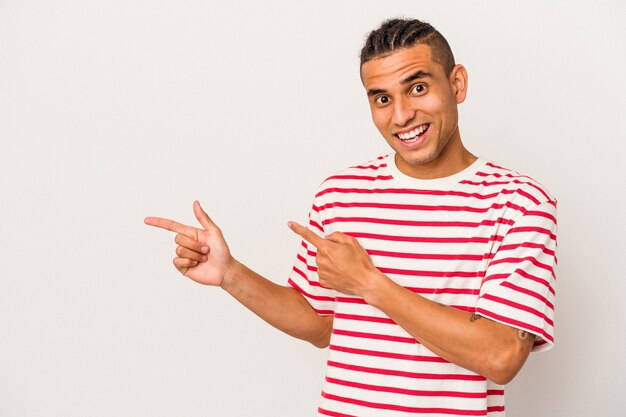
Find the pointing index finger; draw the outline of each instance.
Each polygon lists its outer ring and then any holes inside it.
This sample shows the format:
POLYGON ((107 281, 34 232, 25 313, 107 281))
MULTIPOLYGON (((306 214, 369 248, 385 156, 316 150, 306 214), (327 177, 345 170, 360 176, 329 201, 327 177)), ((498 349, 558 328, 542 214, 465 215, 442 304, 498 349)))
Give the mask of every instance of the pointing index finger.
POLYGON ((307 228, 293 221, 289 221, 288 225, 295 233, 299 235, 305 240, 313 245, 318 249, 325 247, 328 242, 323 238, 319 236, 314 232, 307 228))
POLYGON ((145 224, 178 233, 187 234, 189 227, 173 220, 163 218, 155 217, 147 217, 143 220, 145 224))

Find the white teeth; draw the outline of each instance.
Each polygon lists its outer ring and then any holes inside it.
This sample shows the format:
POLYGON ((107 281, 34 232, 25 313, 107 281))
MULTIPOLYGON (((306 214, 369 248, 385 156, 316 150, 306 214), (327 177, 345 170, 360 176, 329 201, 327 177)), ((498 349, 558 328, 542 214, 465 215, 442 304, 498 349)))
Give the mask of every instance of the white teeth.
POLYGON ((428 125, 426 124, 424 125, 418 126, 418 127, 411 131, 406 133, 398 133, 397 136, 402 140, 406 142, 413 142, 415 141, 417 136, 421 134, 427 129, 428 125))

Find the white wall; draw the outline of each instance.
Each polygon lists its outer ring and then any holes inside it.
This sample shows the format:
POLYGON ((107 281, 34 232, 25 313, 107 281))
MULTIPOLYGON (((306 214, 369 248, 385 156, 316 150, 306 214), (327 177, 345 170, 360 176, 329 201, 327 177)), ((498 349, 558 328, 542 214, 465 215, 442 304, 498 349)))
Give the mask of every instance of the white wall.
POLYGON ((191 203, 197 197, 222 228, 236 256, 279 283, 286 279, 298 242, 285 225, 288 219, 304 220, 316 186, 328 173, 388 151, 371 122, 358 74, 358 53, 366 33, 385 18, 403 15, 429 20, 449 39, 458 60, 470 73, 470 96, 461 109, 462 136, 471 151, 535 177, 559 198, 559 277, 557 291, 557 346, 549 353, 533 355, 507 392, 509 417, 550 417, 620 416, 626 409, 621 382, 625 364, 624 279, 624 143, 626 9, 623 2, 512 2, 356 1, 274 2, 140 1, 100 0, 72 1, 0 0, 0 417, 167 416, 311 416, 320 391, 325 353, 271 329, 219 290, 200 286, 179 276, 171 264, 174 236, 142 225, 144 215, 167 216, 194 224, 191 203))

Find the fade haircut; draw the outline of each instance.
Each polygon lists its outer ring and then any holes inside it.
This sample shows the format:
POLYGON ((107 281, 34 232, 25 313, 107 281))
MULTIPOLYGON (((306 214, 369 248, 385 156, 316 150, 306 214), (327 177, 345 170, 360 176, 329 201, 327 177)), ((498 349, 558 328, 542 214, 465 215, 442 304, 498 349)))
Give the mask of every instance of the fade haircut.
POLYGON ((385 57, 402 49, 409 48, 418 44, 427 44, 431 49, 432 59, 443 67, 445 74, 449 76, 455 64, 454 56, 448 43, 444 37, 432 26, 428 23, 415 19, 409 19, 397 18, 384 21, 380 27, 370 32, 361 51, 360 60, 360 66, 371 60, 385 57))

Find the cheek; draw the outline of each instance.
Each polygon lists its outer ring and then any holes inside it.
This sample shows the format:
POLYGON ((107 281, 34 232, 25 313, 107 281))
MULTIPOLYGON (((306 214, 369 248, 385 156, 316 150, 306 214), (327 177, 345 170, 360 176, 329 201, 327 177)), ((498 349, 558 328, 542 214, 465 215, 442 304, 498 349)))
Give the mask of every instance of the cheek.
POLYGON ((420 104, 422 109, 427 113, 434 117, 440 116, 443 112, 446 107, 445 103, 445 99, 439 95, 432 94, 424 97, 420 104))
POLYGON ((372 109, 371 112, 373 122, 379 131, 384 135, 388 125, 388 117, 386 117, 385 112, 380 110, 381 109, 372 109))
POLYGON ((428 97, 424 104, 425 108, 430 112, 433 117, 441 118, 448 121, 451 117, 455 117, 457 110, 455 99, 453 95, 447 94, 433 94, 428 97))

